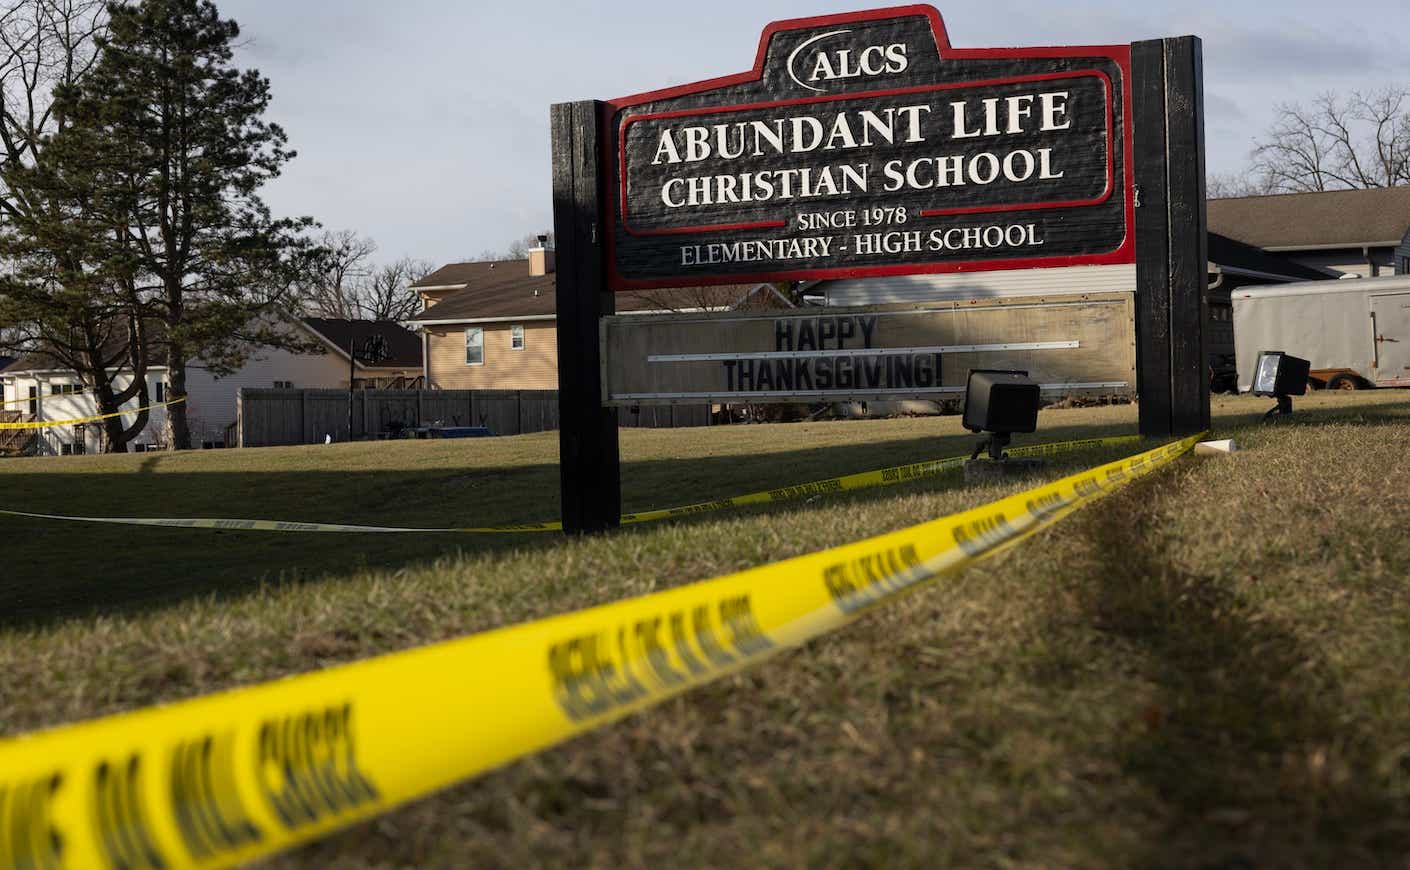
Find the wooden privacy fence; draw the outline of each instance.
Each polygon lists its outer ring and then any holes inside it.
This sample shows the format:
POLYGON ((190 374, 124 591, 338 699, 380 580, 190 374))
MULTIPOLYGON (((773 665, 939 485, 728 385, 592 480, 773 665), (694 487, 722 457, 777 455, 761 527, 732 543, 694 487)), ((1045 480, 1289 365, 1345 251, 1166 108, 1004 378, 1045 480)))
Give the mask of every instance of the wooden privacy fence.
MULTIPOLYGON (((558 429, 558 394, 556 390, 357 390, 352 393, 352 439, 376 438, 399 429, 431 425, 487 427, 493 435, 514 435, 558 429)), ((237 395, 238 447, 292 445, 350 440, 348 425, 349 391, 333 389, 268 389, 242 388, 237 395)), ((621 408, 618 412, 620 426, 664 428, 710 425, 710 406, 686 406, 621 408)))

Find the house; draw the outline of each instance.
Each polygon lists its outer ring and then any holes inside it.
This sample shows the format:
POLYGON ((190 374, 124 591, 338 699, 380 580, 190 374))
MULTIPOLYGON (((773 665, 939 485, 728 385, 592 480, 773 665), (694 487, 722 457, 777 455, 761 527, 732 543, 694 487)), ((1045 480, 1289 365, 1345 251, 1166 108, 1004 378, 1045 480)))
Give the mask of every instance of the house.
MULTIPOLYGON (((1134 294, 1136 286, 1135 265, 1101 265, 1057 268, 984 271, 943 274, 904 275, 881 278, 837 279, 816 282, 805 286, 807 297, 823 305, 847 307, 899 303, 967 302, 971 300, 998 300, 1059 301, 1063 297, 1112 292, 1134 294)), ((1207 329, 1211 381, 1216 389, 1231 387, 1236 376, 1230 291, 1239 286, 1336 278, 1340 273, 1275 254, 1211 230, 1208 234, 1209 325, 1207 329)))
MULTIPOLYGON (((281 317, 280 322, 297 338, 311 340, 323 353, 299 353, 277 348, 256 348, 242 367, 227 375, 217 375, 196 359, 187 365, 187 408, 194 446, 227 446, 237 415, 237 398, 240 388, 349 388, 350 380, 354 388, 419 386, 422 364, 420 339, 398 323, 281 317), (382 335, 387 357, 375 365, 350 360, 348 348, 361 349, 372 335, 382 335)), ((96 402, 77 374, 44 354, 33 354, 14 362, 0 371, 5 410, 27 421, 68 420, 97 414, 96 402)), ((101 424, 78 424, 37 429, 35 448, 41 454, 87 453, 100 450, 101 424)), ((144 447, 166 444, 166 410, 153 408, 146 427, 134 443, 144 447)), ((149 401, 156 403, 166 402, 166 366, 153 364, 147 371, 149 401)), ((130 373, 121 373, 114 380, 119 390, 132 383, 130 373)), ((138 408, 138 399, 124 403, 123 410, 138 408)))
MULTIPOLYGON (((334 386, 345 389, 348 385, 349 348, 353 348, 356 362, 351 374, 353 389, 412 389, 421 387, 422 344, 417 335, 396 322, 305 317, 299 321, 313 337, 326 344, 343 368, 341 381, 334 386), (364 359, 368 341, 381 338, 384 356, 373 365, 364 359)), ((319 386, 313 380, 326 381, 320 377, 295 386, 319 386)))
MULTIPOLYGON (((827 306, 847 306, 1043 296, 1078 295, 1099 292, 1135 292, 1136 268, 1130 264, 903 275, 878 278, 854 278, 823 280, 805 285, 807 297, 827 306)), ((1281 255, 1276 255, 1211 230, 1208 236, 1208 273, 1211 286, 1221 284, 1299 281, 1338 277, 1336 272, 1305 265, 1281 255)))
MULTIPOLYGON (((425 382, 430 389, 555 389, 557 378, 554 252, 541 247, 530 250, 528 260, 452 263, 441 268, 410 286, 421 298, 424 310, 411 320, 424 341, 425 382)), ((1047 269, 894 276, 883 278, 827 280, 804 285, 809 299, 827 307, 1043 296, 1047 298, 1114 291, 1134 294, 1136 281, 1134 265, 1117 265, 1047 269)), ((1210 330, 1211 371, 1215 376, 1234 377, 1232 323, 1229 290, 1250 284, 1314 280, 1335 277, 1335 272, 1304 265, 1216 233, 1209 234, 1210 330)), ((627 314, 790 307, 789 303, 768 283, 616 294, 617 312, 627 314)))
MULTIPOLYGON (((556 329, 556 280, 553 251, 541 246, 530 250, 528 260, 450 263, 410 286, 423 302, 424 310, 410 321, 422 333, 425 382, 429 389, 556 389, 558 369, 556 329)), ((748 284, 617 293, 615 300, 618 314, 643 314, 737 309, 744 307, 792 307, 771 284, 748 284)))
POLYGON ((1410 273, 1410 186, 1217 199, 1208 201, 1208 225, 1210 230, 1311 268, 1364 277, 1410 273))

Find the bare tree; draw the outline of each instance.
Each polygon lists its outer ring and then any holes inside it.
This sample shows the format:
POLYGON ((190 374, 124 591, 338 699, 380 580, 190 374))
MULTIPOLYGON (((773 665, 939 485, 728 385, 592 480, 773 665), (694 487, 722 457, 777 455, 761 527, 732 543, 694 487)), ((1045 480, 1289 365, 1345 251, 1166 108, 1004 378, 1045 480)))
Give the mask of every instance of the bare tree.
POLYGON ((527 260, 529 250, 539 246, 539 236, 545 236, 547 240, 547 247, 551 250, 554 246, 554 233, 552 229, 547 229, 537 233, 529 233, 510 242, 507 248, 500 250, 488 248, 481 251, 479 255, 465 258, 468 262, 482 261, 527 260))
POLYGON ((358 290, 364 285, 373 271, 372 258, 378 247, 375 241, 350 230, 324 232, 317 242, 322 253, 317 262, 316 272, 305 291, 305 304, 310 313, 327 318, 356 319, 358 290))
POLYGON ((511 242, 507 252, 507 259, 519 260, 528 258, 528 251, 540 245, 539 236, 545 236, 547 248, 552 248, 554 244, 554 230, 548 229, 538 233, 527 234, 511 242))
POLYGON ((1253 170, 1277 192, 1300 192, 1383 187, 1410 184, 1410 87, 1390 87, 1370 93, 1353 92, 1346 98, 1332 92, 1321 95, 1309 108, 1295 103, 1278 106, 1278 118, 1253 150, 1253 170))
MULTIPOLYGON (((149 400, 145 373, 152 342, 146 321, 150 314, 140 301, 132 272, 106 260, 92 248, 93 238, 116 235, 114 226, 94 221, 93 201, 71 184, 73 179, 55 171, 47 157, 51 141, 67 127, 60 97, 90 75, 99 57, 98 42, 108 27, 104 0, 10 0, 0 12, 0 257, 5 261, 0 286, 0 318, 10 323, 3 336, 4 348, 23 353, 43 353, 76 372, 93 394, 100 414, 112 414, 134 397, 145 407, 149 400), (123 386, 119 379, 126 373, 132 378, 123 386)), ((128 427, 120 417, 109 417, 103 424, 103 450, 120 451, 145 428, 149 414, 143 409, 128 427)))
POLYGON ((358 315, 361 319, 404 322, 421 311, 421 299, 409 289, 411 284, 433 271, 435 266, 427 261, 410 258, 404 258, 376 267, 357 295, 358 315))
POLYGON ((663 288, 641 289, 625 292, 621 296, 635 301, 638 307, 648 310, 675 313, 685 313, 731 309, 741 301, 747 291, 735 285, 720 286, 696 286, 680 288, 663 288))
POLYGON ((1220 199, 1266 195, 1278 192, 1266 176, 1249 173, 1223 173, 1208 175, 1206 181, 1206 194, 1209 199, 1220 199))
POLYGON ((323 254, 317 261, 316 272, 302 294, 305 308, 311 315, 330 318, 404 321, 420 311, 420 299, 409 290, 410 284, 430 273, 434 267, 427 262, 408 257, 378 265, 373 259, 378 247, 375 241, 349 230, 324 233, 317 242, 323 254))
MULTIPOLYGON (((92 70, 98 59, 97 40, 106 29, 106 3, 102 0, 9 0, 0 16, 0 166, 35 165, 44 137, 58 131, 64 123, 54 98, 56 92, 77 83, 92 70)), ((0 211, 11 217, 38 206, 27 198, 24 192, 7 185, 0 195, 0 211)))

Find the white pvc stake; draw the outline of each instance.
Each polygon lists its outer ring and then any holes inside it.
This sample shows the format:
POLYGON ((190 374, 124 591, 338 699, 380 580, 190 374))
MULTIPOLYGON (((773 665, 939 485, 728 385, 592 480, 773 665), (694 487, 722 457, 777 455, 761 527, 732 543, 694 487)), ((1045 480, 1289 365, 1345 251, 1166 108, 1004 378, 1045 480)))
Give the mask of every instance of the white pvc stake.
POLYGON ((1236 452, 1238 448, 1233 439, 1226 439, 1210 441, 1200 442, 1195 445, 1194 451, 1196 455, 1212 455, 1225 454, 1236 452))

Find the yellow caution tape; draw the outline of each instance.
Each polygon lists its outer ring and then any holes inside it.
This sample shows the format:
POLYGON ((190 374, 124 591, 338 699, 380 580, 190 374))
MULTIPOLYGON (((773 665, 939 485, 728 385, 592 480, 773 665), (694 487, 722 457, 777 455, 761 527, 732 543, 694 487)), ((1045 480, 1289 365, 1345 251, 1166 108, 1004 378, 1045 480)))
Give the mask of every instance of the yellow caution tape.
POLYGON ((0 430, 35 429, 65 425, 80 424, 116 417, 135 414, 141 411, 174 405, 186 401, 186 397, 181 397, 176 399, 164 402, 151 404, 133 409, 129 409, 111 413, 66 419, 25 422, 0 423, 0 430))
POLYGON ((8 867, 221 867, 269 855, 490 770, 835 630, 876 605, 1000 551, 1190 450, 1202 434, 1095 468, 971 510, 866 540, 658 593, 223 693, 0 741, 0 865, 8 867))
MULTIPOLYGON (((709 512, 748 505, 783 501, 814 495, 893 485, 936 476, 943 472, 963 465, 969 456, 955 456, 841 476, 711 501, 676 507, 622 515, 621 524, 630 524, 709 512)), ((1049 455, 1096 447, 1108 447, 1140 441, 1139 434, 1074 440, 1014 448, 1006 452, 1012 456, 1026 456, 1049 455)))
POLYGON ((499 533, 547 531, 562 530, 561 522, 512 524, 480 527, 450 528, 430 528, 375 526, 254 519, 205 518, 104 517, 60 515, 4 509, 0 509, 0 515, 52 520, 151 527, 283 532, 372 533, 499 533))
MULTIPOLYGON (((356 533, 507 533, 561 531, 560 521, 472 527, 420 528, 228 518, 160 518, 75 516, 0 509, 0 515, 52 520, 172 528, 283 532, 356 533)), ((782 501, 813 495, 892 485, 932 477, 963 464, 967 456, 956 456, 869 471, 683 506, 622 515, 621 523, 625 525, 699 514, 748 505, 782 501)), ((1095 447, 1107 447, 1139 441, 1140 435, 1124 435, 1059 442, 1015 448, 1007 452, 1014 456, 1048 455, 1095 447)))

